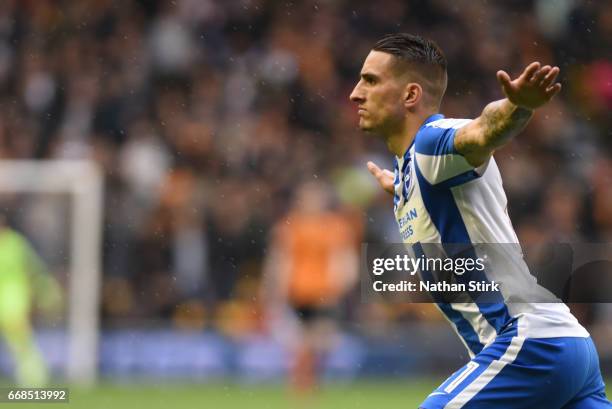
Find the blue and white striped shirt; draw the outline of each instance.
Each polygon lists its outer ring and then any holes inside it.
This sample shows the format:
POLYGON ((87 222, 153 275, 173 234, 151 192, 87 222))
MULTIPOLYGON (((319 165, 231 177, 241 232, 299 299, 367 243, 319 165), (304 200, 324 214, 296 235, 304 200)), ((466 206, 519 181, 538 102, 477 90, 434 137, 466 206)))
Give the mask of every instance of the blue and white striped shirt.
MULTIPOLYGON (((485 279, 502 283, 502 292, 517 290, 512 288, 513 284, 533 281, 527 287, 540 292, 548 292, 539 286, 523 261, 520 246, 507 212, 507 201, 498 167, 492 157, 478 168, 474 168, 453 146, 456 130, 472 121, 468 119, 446 119, 440 113, 429 117, 416 133, 413 143, 402 157, 395 157, 395 182, 394 209, 402 240, 418 252, 421 243, 508 243, 516 245, 515 262, 483 273, 485 279)), ((470 302, 456 303, 437 302, 438 306, 460 336, 472 356, 494 340, 501 331, 507 331, 509 327, 519 336, 530 338, 574 337, 589 337, 588 333, 578 322, 563 302, 549 303, 529 302, 537 298, 530 294, 520 295, 504 293, 499 302, 479 303, 470 302)))

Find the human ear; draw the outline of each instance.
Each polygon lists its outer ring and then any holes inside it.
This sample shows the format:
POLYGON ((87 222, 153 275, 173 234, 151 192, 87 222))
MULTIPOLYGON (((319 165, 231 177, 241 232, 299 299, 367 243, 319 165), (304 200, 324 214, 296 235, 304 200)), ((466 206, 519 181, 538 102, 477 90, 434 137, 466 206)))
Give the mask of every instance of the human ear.
POLYGON ((404 91, 403 100, 405 108, 410 109, 416 106, 419 102, 422 97, 423 93, 422 87, 417 83, 408 83, 405 87, 404 91))

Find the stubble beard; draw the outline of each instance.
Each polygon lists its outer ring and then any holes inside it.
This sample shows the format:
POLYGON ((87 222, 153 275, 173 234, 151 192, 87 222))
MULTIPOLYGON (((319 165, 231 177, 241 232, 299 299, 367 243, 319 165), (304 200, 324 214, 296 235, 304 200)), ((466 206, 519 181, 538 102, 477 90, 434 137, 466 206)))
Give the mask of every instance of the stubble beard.
POLYGON ((360 116, 358 125, 361 131, 368 133, 377 133, 376 131, 377 127, 376 126, 372 124, 372 121, 362 117, 361 118, 360 116))

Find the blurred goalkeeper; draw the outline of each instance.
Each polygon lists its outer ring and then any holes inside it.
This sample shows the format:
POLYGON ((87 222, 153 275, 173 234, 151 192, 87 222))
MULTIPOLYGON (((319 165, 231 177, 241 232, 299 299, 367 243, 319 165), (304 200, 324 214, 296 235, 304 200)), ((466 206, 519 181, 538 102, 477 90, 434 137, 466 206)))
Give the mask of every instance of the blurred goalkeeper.
POLYGON ((15 372, 15 380, 19 386, 29 387, 44 386, 48 380, 48 370, 34 339, 31 322, 31 309, 35 298, 39 308, 44 312, 50 314, 58 312, 61 306, 61 291, 57 282, 46 270, 44 265, 26 238, 8 226, 4 217, 0 213, 0 329, 7 347, 13 357, 15 372))

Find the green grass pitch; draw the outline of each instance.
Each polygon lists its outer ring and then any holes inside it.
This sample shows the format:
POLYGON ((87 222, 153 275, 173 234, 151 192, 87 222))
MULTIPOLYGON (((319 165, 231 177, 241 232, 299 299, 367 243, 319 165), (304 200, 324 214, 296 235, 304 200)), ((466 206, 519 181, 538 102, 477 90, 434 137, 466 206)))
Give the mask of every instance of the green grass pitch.
POLYGON ((70 403, 43 404, 23 403, 14 404, 2 403, 0 409, 9 408, 25 409, 46 407, 50 408, 91 409, 185 409, 190 408, 240 409, 371 409, 387 407, 415 408, 438 383, 431 380, 423 381, 408 380, 387 382, 383 381, 349 383, 345 384, 333 383, 324 385, 306 401, 295 395, 284 385, 205 384, 197 385, 167 384, 158 385, 146 384, 108 384, 89 389, 70 388, 70 403))
MULTIPOLYGON (((424 380, 413 379, 402 381, 386 381, 359 382, 347 384, 326 384, 309 400, 300 399, 289 391, 282 385, 257 385, 249 386, 233 384, 209 384, 195 385, 165 384, 160 386, 135 384, 120 385, 108 384, 87 390, 75 388, 70 388, 70 402, 66 404, 58 403, 49 405, 24 403, 14 404, 3 403, 0 407, 25 409, 46 407, 50 408, 117 409, 169 409, 204 408, 227 409, 366 409, 393 408, 417 408, 419 404, 442 380, 424 380)), ((608 396, 612 391, 608 387, 608 396)))

